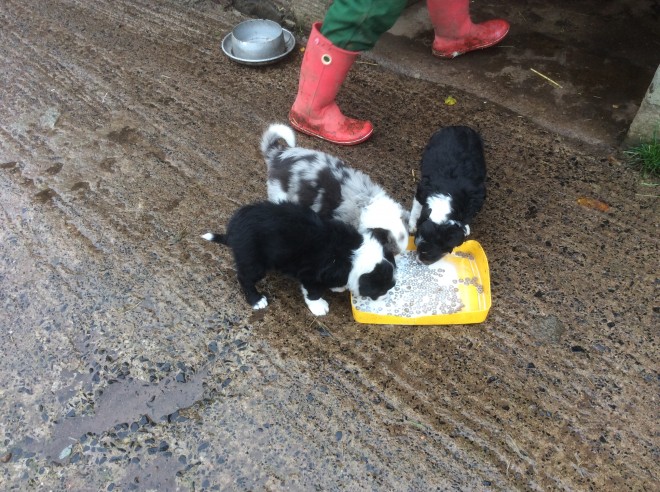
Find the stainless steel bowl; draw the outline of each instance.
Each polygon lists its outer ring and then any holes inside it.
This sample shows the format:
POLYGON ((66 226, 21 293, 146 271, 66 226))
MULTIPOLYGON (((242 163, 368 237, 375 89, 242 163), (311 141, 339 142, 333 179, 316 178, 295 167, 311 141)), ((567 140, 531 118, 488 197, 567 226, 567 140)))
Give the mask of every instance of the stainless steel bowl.
POLYGON ((231 34, 231 49, 234 56, 244 60, 263 60, 270 59, 282 54, 286 49, 283 30, 279 24, 273 21, 262 19, 245 21, 237 25, 233 30, 231 34))

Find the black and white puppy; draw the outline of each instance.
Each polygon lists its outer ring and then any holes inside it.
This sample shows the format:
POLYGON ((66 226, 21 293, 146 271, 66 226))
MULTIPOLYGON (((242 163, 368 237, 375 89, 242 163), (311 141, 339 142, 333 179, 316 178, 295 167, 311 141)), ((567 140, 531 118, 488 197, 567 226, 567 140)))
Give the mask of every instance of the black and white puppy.
POLYGON ((387 194, 383 188, 375 183, 364 173, 349 166, 339 158, 320 151, 296 147, 295 134, 291 128, 282 124, 272 124, 262 136, 261 149, 267 166, 268 176, 267 184, 269 200, 276 203, 287 201, 299 204, 311 208, 324 218, 335 218, 351 225, 363 233, 380 230, 387 233, 378 235, 385 238, 385 249, 396 255, 405 250, 408 242, 407 218, 409 213, 387 194))
POLYGON ((375 300, 395 286, 395 271, 394 256, 385 253, 380 240, 371 233, 362 234, 350 225, 334 219, 324 220, 310 208, 288 202, 277 204, 269 202, 261 202, 241 207, 231 218, 224 234, 206 233, 201 238, 229 246, 233 253, 239 282, 247 300, 254 309, 266 308, 267 298, 257 291, 255 284, 264 277, 268 271, 277 271, 300 281, 305 301, 312 313, 318 316, 327 314, 329 307, 327 302, 321 297, 325 290, 343 291, 347 288, 355 295, 370 297, 375 300))
POLYGON ((466 126, 451 126, 439 130, 433 134, 423 153, 421 161, 421 178, 417 188, 409 220, 410 231, 415 234, 415 241, 420 261, 427 264, 433 263, 463 243, 470 232, 469 223, 482 208, 486 195, 486 169, 482 139, 476 131, 466 126))

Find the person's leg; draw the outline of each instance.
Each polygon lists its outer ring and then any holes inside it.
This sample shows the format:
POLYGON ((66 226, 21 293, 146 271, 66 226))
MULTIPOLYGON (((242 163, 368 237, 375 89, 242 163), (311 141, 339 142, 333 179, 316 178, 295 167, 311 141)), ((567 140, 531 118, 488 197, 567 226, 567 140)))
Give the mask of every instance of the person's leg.
POLYGON ((406 0, 385 1, 381 0, 335 0, 329 8, 323 23, 315 23, 312 27, 301 67, 298 94, 289 114, 289 119, 293 127, 300 131, 338 144, 353 145, 367 140, 373 132, 373 125, 368 121, 358 120, 344 116, 335 102, 337 94, 359 52, 373 47, 382 34, 392 26, 405 6, 406 0))
POLYGON ((434 27, 435 37, 432 48, 433 55, 443 58, 453 58, 467 52, 492 46, 502 40, 509 31, 509 23, 501 19, 495 19, 476 24, 471 21, 469 10, 469 0, 427 0, 427 6, 432 23, 434 27))
POLYGON ((406 0, 336 0, 331 5, 326 13, 320 33, 327 38, 333 45, 346 50, 355 51, 367 51, 373 48, 380 37, 394 25, 406 5, 406 0))

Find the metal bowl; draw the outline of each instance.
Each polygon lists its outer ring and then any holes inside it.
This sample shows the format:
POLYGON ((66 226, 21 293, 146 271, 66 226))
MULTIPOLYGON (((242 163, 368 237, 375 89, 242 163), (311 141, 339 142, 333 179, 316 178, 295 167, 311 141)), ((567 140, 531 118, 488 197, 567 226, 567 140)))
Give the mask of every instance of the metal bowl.
POLYGON ((245 21, 237 25, 233 30, 231 34, 231 50, 234 56, 241 59, 255 61, 271 59, 283 54, 287 48, 285 42, 283 29, 279 24, 273 21, 262 19, 245 21))

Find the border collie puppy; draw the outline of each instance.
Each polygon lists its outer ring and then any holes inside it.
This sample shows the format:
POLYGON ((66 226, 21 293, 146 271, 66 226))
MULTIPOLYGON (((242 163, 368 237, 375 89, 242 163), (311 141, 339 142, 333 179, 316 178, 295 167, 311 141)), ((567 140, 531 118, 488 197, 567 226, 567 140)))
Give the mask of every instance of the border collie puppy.
POLYGON ((257 291, 255 284, 264 277, 268 271, 276 271, 299 280, 306 304, 313 314, 319 316, 327 314, 329 307, 327 302, 321 297, 325 290, 344 291, 347 287, 354 295, 365 296, 375 300, 395 286, 395 270, 394 257, 384 252, 382 245, 375 233, 360 233, 350 225, 334 219, 323 220, 312 209, 288 202, 277 204, 269 202, 261 202, 241 207, 230 219, 225 234, 205 233, 201 238, 229 246, 233 253, 239 282, 247 300, 254 309, 265 308, 268 303, 266 297, 257 291))
POLYGON ((277 203, 287 201, 300 204, 312 209, 322 217, 338 219, 353 226, 361 233, 380 230, 379 237, 384 237, 386 250, 396 255, 405 250, 408 244, 407 211, 364 173, 349 166, 339 158, 319 151, 295 147, 295 134, 289 126, 281 124, 272 124, 262 136, 261 149, 267 166, 268 176, 267 184, 269 201, 277 203))
POLYGON ((426 264, 431 264, 463 243, 470 232, 469 223, 482 208, 486 194, 486 169, 481 136, 474 130, 465 126, 451 126, 439 130, 433 134, 423 153, 421 161, 421 178, 416 191, 409 220, 409 228, 414 235, 419 260, 426 264))

